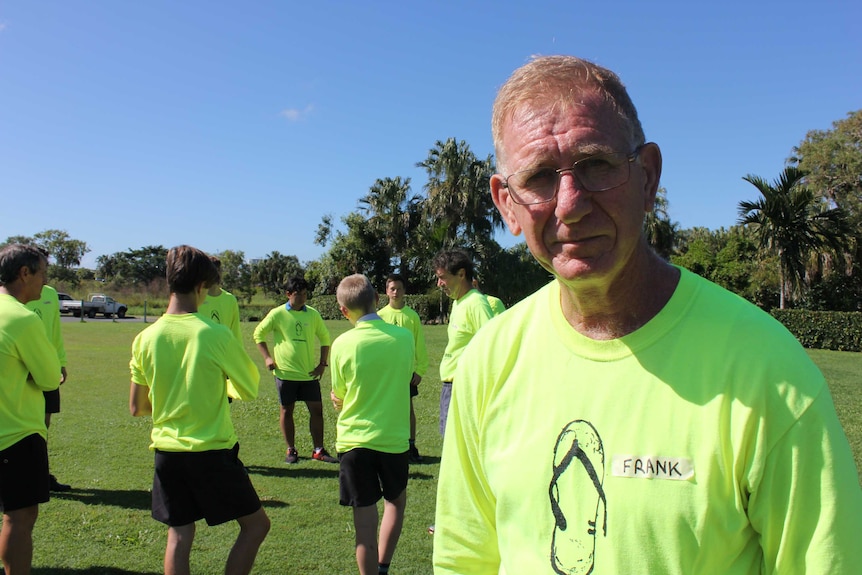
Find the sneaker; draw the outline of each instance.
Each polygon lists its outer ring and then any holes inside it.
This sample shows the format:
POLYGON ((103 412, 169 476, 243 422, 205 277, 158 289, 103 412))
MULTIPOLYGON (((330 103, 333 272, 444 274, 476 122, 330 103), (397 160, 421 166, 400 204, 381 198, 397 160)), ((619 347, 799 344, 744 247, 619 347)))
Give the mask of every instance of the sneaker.
POLYGON ((294 448, 287 448, 285 462, 289 464, 294 464, 298 463, 299 458, 298 457, 298 451, 294 448))
POLYGON ((66 492, 71 490, 71 485, 67 484, 60 483, 53 474, 49 476, 50 480, 50 491, 57 492, 66 492))
POLYGON ((418 447, 417 449, 414 445, 409 448, 408 453, 408 458, 410 463, 423 463, 423 458, 418 451, 418 447))
POLYGON ((312 455, 312 459, 328 463, 339 463, 338 459, 332 457, 324 448, 319 450, 315 450, 312 455))

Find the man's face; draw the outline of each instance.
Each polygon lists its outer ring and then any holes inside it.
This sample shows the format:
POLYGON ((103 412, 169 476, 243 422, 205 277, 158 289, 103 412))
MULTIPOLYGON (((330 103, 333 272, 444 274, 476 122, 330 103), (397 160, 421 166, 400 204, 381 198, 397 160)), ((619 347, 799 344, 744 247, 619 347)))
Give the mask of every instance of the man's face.
POLYGON ((24 274, 24 289, 22 294, 25 299, 23 303, 39 299, 41 295, 42 287, 47 284, 47 263, 44 259, 39 262, 38 268, 34 269, 25 268, 28 270, 24 274))
POLYGON ((405 296, 403 283, 396 280, 394 281, 388 281, 386 287, 386 291, 389 301, 390 306, 396 309, 404 307, 405 303, 404 296, 405 296))
POLYGON ((447 296, 456 301, 465 294, 469 289, 469 284, 465 278, 465 272, 462 268, 453 274, 444 269, 436 269, 437 284, 444 292, 447 296))
POLYGON ((505 173, 491 177, 492 197, 512 233, 518 235, 523 232, 529 249, 542 266, 566 283, 584 282, 607 286, 620 276, 641 242, 644 214, 652 209, 661 169, 661 157, 657 146, 650 144, 642 148, 638 158, 630 166, 630 176, 627 183, 603 192, 590 192, 583 189, 570 172, 563 173, 556 198, 547 203, 523 206, 515 204, 503 184, 506 176, 521 170, 538 167, 569 168, 574 162, 598 153, 617 152, 628 154, 633 151, 620 121, 609 106, 596 94, 585 93, 583 104, 568 108, 541 106, 526 113, 521 109, 504 126, 501 156, 506 158, 505 173))
POLYGON ((300 309, 305 306, 307 299, 307 290, 303 289, 295 292, 287 292, 288 298, 289 303, 291 308, 296 309, 300 309))

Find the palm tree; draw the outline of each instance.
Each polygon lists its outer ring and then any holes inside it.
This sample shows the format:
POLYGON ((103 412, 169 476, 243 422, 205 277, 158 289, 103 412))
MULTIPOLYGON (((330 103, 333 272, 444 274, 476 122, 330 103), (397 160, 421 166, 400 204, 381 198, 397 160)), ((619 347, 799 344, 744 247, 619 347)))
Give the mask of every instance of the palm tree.
POLYGON ((480 244, 482 239, 490 238, 496 228, 502 229, 503 221, 493 204, 489 191, 489 179, 495 170, 493 161, 490 155, 483 161, 478 160, 465 141, 456 142, 453 137, 444 142, 438 140, 430 151, 427 160, 415 164, 427 171, 428 179, 424 189, 427 193, 426 213, 443 236, 445 245, 454 245, 460 236, 469 245, 480 244))
POLYGON ((801 183, 806 173, 793 166, 788 166, 774 183, 770 184, 758 176, 748 175, 743 178, 757 188, 763 197, 755 201, 742 201, 738 203, 739 223, 750 227, 762 249, 767 249, 777 255, 779 263, 780 287, 780 308, 784 309, 787 294, 803 285, 807 264, 810 253, 826 249, 839 253, 847 249, 850 230, 844 211, 815 198, 814 194, 801 183))
POLYGON ((410 178, 404 180, 400 177, 392 178, 378 179, 370 189, 368 194, 359 200, 360 208, 367 216, 370 229, 378 234, 382 241, 387 247, 390 260, 397 259, 399 272, 405 276, 409 276, 409 249, 414 235, 413 233, 419 224, 421 213, 421 197, 417 195, 410 195, 410 178))
POLYGON ((645 215, 644 230, 648 242, 661 257, 668 260, 675 250, 678 231, 678 224, 670 220, 668 209, 667 190, 663 187, 658 187, 653 210, 645 215))

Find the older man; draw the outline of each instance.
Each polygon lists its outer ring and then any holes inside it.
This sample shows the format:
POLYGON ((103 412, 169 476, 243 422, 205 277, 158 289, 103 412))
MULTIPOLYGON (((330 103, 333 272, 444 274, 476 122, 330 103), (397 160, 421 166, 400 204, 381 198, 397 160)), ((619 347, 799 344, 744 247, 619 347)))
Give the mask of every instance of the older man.
POLYGON ((0 508, 4 514, 0 534, 0 558, 6 573, 30 573, 33 552, 33 531, 38 515, 38 505, 48 501, 50 485, 47 454, 44 392, 57 389, 60 381, 61 366, 55 349, 48 337, 39 317, 23 305, 39 298, 46 279, 47 261, 43 253, 33 246, 10 244, 0 249, 0 508))
POLYGON ((646 141, 634 106, 615 73, 573 57, 543 57, 519 68, 500 90, 493 110, 493 132, 499 171, 490 181, 493 199, 512 233, 523 234, 531 253, 556 279, 482 329, 459 360, 440 477, 434 555, 435 573, 663 574, 856 573, 862 563, 862 495, 849 445, 837 419, 824 378, 792 335, 767 314, 714 284, 663 261, 650 248, 641 230, 646 212, 652 210, 663 163, 658 145, 646 141))

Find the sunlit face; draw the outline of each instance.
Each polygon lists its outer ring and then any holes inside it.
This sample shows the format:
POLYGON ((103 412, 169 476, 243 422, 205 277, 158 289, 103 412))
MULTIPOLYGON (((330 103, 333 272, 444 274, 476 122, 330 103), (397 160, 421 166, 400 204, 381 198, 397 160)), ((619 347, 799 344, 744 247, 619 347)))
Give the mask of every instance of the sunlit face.
POLYGON ((47 260, 41 259, 37 268, 32 270, 28 268, 28 270, 25 274, 24 279, 24 289, 22 293, 25 303, 39 299, 41 295, 42 287, 47 284, 47 260))
POLYGON ((405 297, 405 290, 402 282, 395 280, 387 281, 386 288, 386 293, 389 298, 389 305, 395 309, 401 309, 405 304, 404 295, 405 297))
POLYGON ((289 304, 292 309, 301 309, 305 306, 307 299, 307 290, 303 289, 295 292, 287 292, 289 304))
POLYGON ((437 279, 437 286, 441 288, 447 296, 456 301, 465 294, 469 289, 469 283, 465 278, 465 270, 461 269, 456 272, 456 274, 452 274, 444 269, 437 269, 435 272, 437 279))
POLYGON ((618 152, 631 153, 633 148, 619 119, 599 96, 586 94, 582 105, 565 108, 551 106, 532 110, 533 114, 517 113, 504 126, 501 156, 507 158, 503 173, 491 177, 491 188, 494 201, 512 233, 518 235, 523 232, 528 247, 542 266, 564 282, 600 282, 607 285, 620 275, 637 250, 647 246, 642 234, 644 215, 652 208, 661 168, 660 152, 655 144, 647 144, 632 164, 628 182, 604 192, 591 192, 581 189, 571 172, 563 173, 557 197, 548 203, 524 206, 515 204, 502 184, 508 174, 534 167, 568 168, 576 161, 598 153, 618 152))

